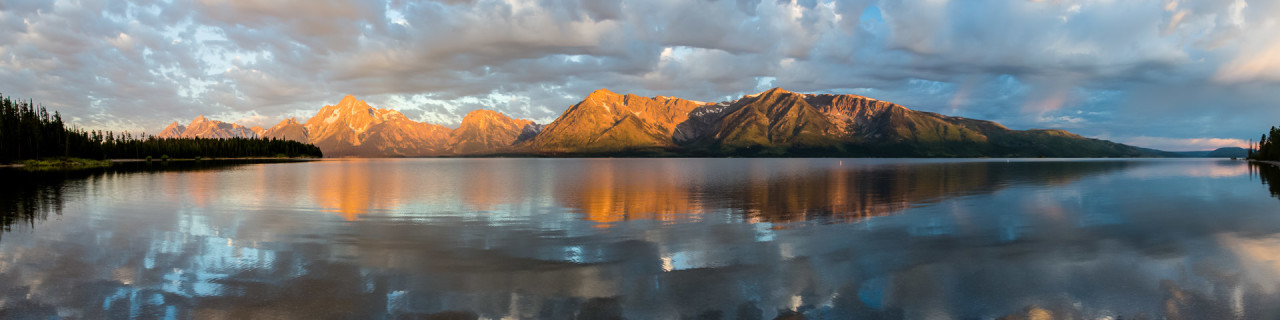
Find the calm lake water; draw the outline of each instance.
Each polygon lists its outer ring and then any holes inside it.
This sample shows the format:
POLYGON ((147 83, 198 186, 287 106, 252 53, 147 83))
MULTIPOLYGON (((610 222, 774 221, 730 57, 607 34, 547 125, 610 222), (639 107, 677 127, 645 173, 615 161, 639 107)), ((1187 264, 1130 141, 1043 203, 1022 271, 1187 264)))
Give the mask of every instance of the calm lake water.
POLYGON ((1280 178, 1280 170, 1236 161, 1198 159, 1124 160, 683 159, 406 159, 402 160, 332 160, 302 163, 155 166, 164 170, 117 169, 86 173, 29 173, 17 170, 0 170, 0 213, 7 230, 0 234, 0 317, 283 319, 367 318, 512 319, 763 319, 801 315, 809 319, 992 319, 1008 315, 1068 318, 1280 319, 1280 191, 1267 183, 1280 178))

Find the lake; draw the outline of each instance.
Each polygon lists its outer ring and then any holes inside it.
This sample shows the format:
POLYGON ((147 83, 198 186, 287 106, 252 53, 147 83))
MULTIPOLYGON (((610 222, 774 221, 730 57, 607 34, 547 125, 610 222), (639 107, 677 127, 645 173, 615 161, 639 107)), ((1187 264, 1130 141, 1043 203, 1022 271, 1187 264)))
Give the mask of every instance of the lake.
POLYGON ((0 206, 5 230, 0 237, 0 317, 275 319, 370 318, 476 319, 782 319, 992 319, 1010 315, 1027 318, 1280 319, 1280 190, 1269 183, 1280 178, 1280 169, 1237 161, 1206 159, 1092 160, 1014 159, 354 159, 271 164, 128 164, 109 170, 73 173, 34 173, 5 168, 0 206))

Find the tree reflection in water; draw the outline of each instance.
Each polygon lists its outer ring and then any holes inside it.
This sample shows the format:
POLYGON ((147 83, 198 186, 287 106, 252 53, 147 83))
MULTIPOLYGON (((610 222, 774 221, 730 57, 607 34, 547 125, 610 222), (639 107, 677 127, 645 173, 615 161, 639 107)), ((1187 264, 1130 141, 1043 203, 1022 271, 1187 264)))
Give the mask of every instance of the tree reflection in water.
POLYGON ((0 227, 9 232, 14 225, 34 226, 36 220, 42 220, 47 218, 49 214, 62 214, 64 189, 69 187, 67 181, 74 181, 91 177, 93 173, 69 173, 61 172, 53 173, 31 172, 15 169, 8 169, 0 172, 0 177, 6 182, 0 183, 0 227))
MULTIPOLYGON (((216 170, 223 170, 247 164, 288 162, 293 160, 218 160, 212 161, 136 162, 116 163, 113 167, 63 171, 31 171, 18 168, 0 168, 0 210, 0 229, 6 232, 17 226, 34 227, 37 222, 46 219, 51 215, 61 215, 67 203, 85 195, 85 186, 94 184, 100 180, 129 174, 171 172, 182 172, 216 170)), ((4 233, 0 232, 0 240, 4 233)))
POLYGON ((1273 196, 1280 197, 1280 163, 1272 162, 1251 162, 1250 167, 1252 174, 1258 176, 1261 183, 1268 186, 1269 190, 1273 196))

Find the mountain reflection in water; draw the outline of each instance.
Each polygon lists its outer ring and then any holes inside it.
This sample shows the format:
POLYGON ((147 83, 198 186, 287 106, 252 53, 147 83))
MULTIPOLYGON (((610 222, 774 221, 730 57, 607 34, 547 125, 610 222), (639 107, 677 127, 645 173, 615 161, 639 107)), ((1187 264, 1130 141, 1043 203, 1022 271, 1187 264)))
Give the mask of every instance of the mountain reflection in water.
POLYGON ((1280 170, 1228 160, 1067 160, 723 159, 409 159, 405 160, 352 160, 238 166, 196 171, 96 173, 74 177, 0 171, 5 178, 31 182, 6 186, 5 222, 12 230, 0 237, 0 316, 260 318, 360 318, 454 316, 465 318, 765 319, 790 315, 817 318, 979 318, 1052 316, 1066 319, 1110 317, 1275 319, 1280 316, 1280 235, 1277 200, 1256 183, 1277 181, 1280 170))

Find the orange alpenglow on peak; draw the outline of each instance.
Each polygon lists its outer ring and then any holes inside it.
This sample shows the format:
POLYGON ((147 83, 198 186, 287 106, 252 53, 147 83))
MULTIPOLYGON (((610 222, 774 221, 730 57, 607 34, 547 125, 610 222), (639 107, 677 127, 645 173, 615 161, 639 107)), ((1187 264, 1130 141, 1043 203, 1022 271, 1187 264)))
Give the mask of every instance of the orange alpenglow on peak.
POLYGON ((586 99, 594 98, 595 97, 599 97, 618 96, 618 94, 606 88, 602 88, 594 91, 587 95, 586 99))
POLYGON ((303 125, 299 123, 295 117, 291 117, 282 121, 278 124, 270 128, 265 130, 261 136, 265 138, 270 138, 284 140, 291 140, 300 142, 309 143, 307 130, 303 125))
POLYGON ((775 87, 770 89, 763 92, 765 94, 786 94, 795 93, 784 89, 780 87, 775 87))
MULTIPOLYGON (((346 95, 339 101, 338 105, 344 106, 351 105, 358 103, 364 103, 364 101, 362 100, 357 99, 354 95, 346 95)), ((367 106, 367 102, 365 105, 367 106)))
POLYGON ((163 138, 176 138, 180 136, 186 129, 186 127, 180 124, 176 120, 163 129, 156 137, 163 138))
POLYGON ((774 88, 734 100, 710 103, 660 95, 650 97, 618 93, 602 88, 590 93, 546 125, 491 110, 474 110, 463 116, 457 129, 415 121, 396 110, 375 108, 352 95, 345 95, 336 105, 326 105, 304 123, 293 117, 265 130, 247 128, 200 117, 185 127, 175 121, 165 128, 160 137, 210 137, 257 136, 313 143, 330 157, 391 157, 526 154, 553 156, 571 154, 632 155, 775 156, 788 155, 846 156, 1051 157, 1129 157, 1162 155, 1157 151, 1086 138, 1061 130, 1011 130, 995 122, 915 111, 894 103, 852 94, 805 94, 774 88))
POLYGON ((215 120, 210 120, 202 115, 197 117, 186 126, 179 125, 176 121, 172 123, 163 130, 155 137, 162 138, 257 138, 259 135, 249 128, 244 127, 239 125, 215 120))
POLYGON ((619 95, 607 89, 601 89, 593 92, 582 101, 567 110, 533 139, 532 146, 539 151, 548 152, 609 152, 639 150, 658 150, 676 148, 670 136, 677 125, 687 119, 690 112, 703 104, 683 99, 654 99, 631 94, 619 95))
POLYGON ((347 95, 336 105, 325 106, 318 113, 303 124, 309 142, 324 150, 327 156, 343 157, 418 156, 436 155, 445 152, 447 148, 445 144, 450 130, 442 126, 413 121, 399 112, 391 109, 376 109, 351 95, 347 95))
POLYGON ((516 151, 516 144, 520 137, 527 127, 535 124, 530 120, 511 118, 500 112, 482 109, 469 112, 463 119, 459 127, 451 132, 449 143, 453 154, 461 154, 511 152, 516 151))

